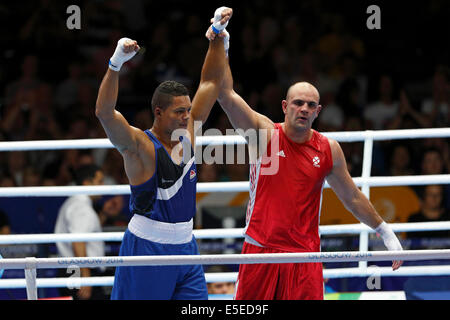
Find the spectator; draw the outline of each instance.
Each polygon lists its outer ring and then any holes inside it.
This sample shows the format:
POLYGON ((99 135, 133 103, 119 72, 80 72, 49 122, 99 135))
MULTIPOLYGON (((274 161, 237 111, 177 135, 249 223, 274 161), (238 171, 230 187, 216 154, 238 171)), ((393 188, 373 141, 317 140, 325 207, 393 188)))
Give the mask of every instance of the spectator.
POLYGON ((105 175, 105 184, 128 184, 128 180, 124 172, 124 167, 122 159, 120 153, 115 149, 109 149, 106 154, 105 159, 103 163, 102 169, 105 175))
MULTIPOLYGON (((448 156, 445 152, 446 148, 441 150, 435 147, 429 147, 423 151, 420 174, 425 175, 433 175, 446 174, 447 172, 448 156), (447 159, 445 162, 444 157, 446 157, 447 159), (444 152, 444 155, 441 153, 444 152)), ((450 196, 450 185, 443 186, 445 198, 447 199, 444 203, 444 205, 447 209, 450 208, 450 200, 448 199, 450 196)))
MULTIPOLYGON (((211 282, 207 284, 209 294, 213 294, 230 295, 234 294, 235 290, 235 283, 233 282, 211 282)), ((219 273, 231 272, 230 268, 224 265, 215 265, 208 268, 206 272, 212 273, 216 273, 221 272, 219 273)))
POLYGON ((426 98, 422 103, 421 110, 422 114, 426 115, 429 121, 431 127, 447 127, 450 122, 450 85, 448 79, 448 68, 443 66, 439 66, 436 71, 433 77, 432 86, 432 97, 426 98))
POLYGON ((218 177, 219 175, 217 167, 216 163, 210 164, 203 163, 205 164, 198 165, 198 181, 201 182, 214 182, 218 181, 218 177))
MULTIPOLYGON (((55 233, 80 233, 101 232, 101 222, 93 206, 93 202, 98 200, 99 196, 76 195, 67 199, 60 208, 56 222, 55 229, 55 233)), ((105 255, 104 246, 103 242, 98 241, 96 242, 61 242, 57 243, 58 254, 63 257, 96 257, 105 255)), ((103 184, 103 173, 96 165, 85 165, 80 167, 76 170, 75 177, 77 184, 86 186, 103 184)), ((65 288, 61 288, 61 294, 64 295, 70 294, 74 299, 86 300, 105 299, 101 287, 92 287, 84 286, 77 290, 73 290, 65 288)), ((81 277, 89 277, 101 274, 100 270, 88 268, 81 268, 81 277)), ((61 269, 63 274, 66 271, 61 269)))
MULTIPOLYGON (((347 163, 347 167, 352 177, 360 176, 362 172, 363 143, 359 142, 354 143, 343 143, 342 147, 347 163)), ((360 131, 363 129, 361 121, 357 116, 350 116, 347 120, 344 126, 344 131, 360 131)))
POLYGON ((208 283, 208 293, 211 294, 234 294, 234 283, 230 282, 214 282, 212 283, 208 283))
POLYGON ((444 174, 445 172, 444 162, 441 154, 440 150, 439 150, 435 148, 427 148, 423 153, 422 159, 421 162, 421 174, 424 175, 429 175, 444 174))
POLYGON ((6 174, 7 175, 2 175, 0 178, 0 187, 15 187, 16 185, 14 180, 10 175, 6 174))
POLYGON ((264 87, 263 93, 260 96, 260 104, 257 108, 272 118, 277 119, 282 119, 282 113, 279 107, 279 100, 283 98, 283 89, 276 83, 270 83, 264 87))
POLYGON ((342 131, 344 127, 344 122, 345 118, 344 113, 342 107, 335 103, 335 94, 331 91, 327 91, 322 96, 322 102, 323 107, 320 118, 318 118, 318 130, 323 132, 330 131, 342 131))
POLYGON ((355 116, 360 117, 361 112, 363 108, 360 100, 361 90, 361 84, 354 78, 348 78, 340 84, 336 98, 336 103, 341 106, 344 106, 344 109, 343 109, 345 116, 350 117, 355 116))
POLYGON ((38 103, 39 87, 43 84, 37 77, 39 56, 29 54, 24 57, 21 66, 21 74, 18 79, 7 86, 5 92, 5 103, 6 107, 4 117, 2 117, 1 122, 2 129, 9 140, 24 140, 29 132, 32 112, 35 110, 38 103))
POLYGON ((25 152, 23 151, 15 151, 13 152, 8 152, 7 156, 8 172, 9 174, 14 180, 15 185, 19 186, 23 186, 23 182, 24 170, 27 165, 27 161, 25 152))
POLYGON ((392 176, 413 175, 414 171, 411 165, 411 153, 407 145, 401 144, 396 144, 392 149, 391 155, 389 163, 390 164, 389 171, 389 175, 392 176))
POLYGON ((64 29, 59 26, 65 26, 64 16, 60 14, 63 5, 60 3, 54 3, 48 0, 41 0, 35 2, 30 13, 30 17, 22 24, 18 34, 20 41, 38 50, 46 53, 50 52, 49 43, 53 43, 53 46, 59 49, 64 48, 63 36, 68 33, 64 33, 64 29), (54 40, 58 38, 58 42, 54 40))
POLYGON ((23 186, 40 186, 41 184, 41 174, 34 168, 30 166, 27 166, 23 171, 23 186))
POLYGON ((443 172, 450 172, 450 147, 448 139, 442 138, 426 138, 428 139, 423 139, 422 142, 421 147, 426 150, 431 149, 437 149, 439 152, 441 156, 444 163, 444 167, 443 172))
MULTIPOLYGON (((421 206, 420 211, 413 214, 408 218, 408 222, 421 222, 444 221, 450 221, 450 211, 444 208, 444 188, 440 185, 427 185, 421 190, 423 190, 421 198, 421 206)), ((450 233, 449 229, 444 231, 434 231, 412 232, 407 233, 407 238, 450 238, 450 233)))
POLYGON ((0 235, 6 235, 11 234, 11 228, 9 218, 7 214, 4 211, 0 210, 0 235))
POLYGON ((422 114, 418 112, 412 107, 407 94, 406 94, 405 90, 401 90, 399 104, 396 116, 391 119, 386 125, 386 129, 394 130, 395 129, 406 129, 415 128, 418 126, 424 128, 431 126, 431 121, 426 117, 422 114), (412 120, 412 126, 411 121, 407 120, 412 120))
POLYGON ((126 227, 128 221, 128 217, 124 217, 121 215, 124 207, 124 197, 120 195, 115 196, 103 196, 102 199, 97 202, 99 220, 102 227, 108 226, 109 227, 113 227, 117 226, 126 227))
POLYGON ((41 84, 36 91, 35 102, 30 109, 29 129, 25 137, 26 140, 37 140, 60 139, 62 138, 60 131, 59 125, 56 120, 55 117, 53 94, 53 89, 51 85, 47 84, 41 84))
POLYGON ((36 101, 37 89, 29 89, 19 88, 12 99, 10 104, 7 103, 4 118, 1 119, 1 126, 5 136, 9 140, 24 140, 28 132, 30 124, 31 112, 35 105, 36 101))
POLYGON ((231 163, 225 162, 224 171, 222 176, 219 180, 228 181, 248 181, 249 177, 249 162, 247 158, 247 152, 248 148, 241 148, 237 147, 236 149, 233 149, 233 153, 226 157, 234 156, 231 163))
POLYGON ((21 65, 21 74, 18 79, 7 86, 5 94, 6 98, 6 104, 9 105, 13 104, 13 100, 18 97, 17 92, 22 94, 18 96, 23 96, 23 93, 31 92, 37 88, 42 83, 37 74, 38 72, 38 56, 31 54, 27 54, 23 59, 21 65))
POLYGON ((89 121, 87 117, 80 116, 76 116, 75 118, 71 120, 71 124, 70 124, 68 132, 65 138, 68 139, 84 139, 89 138, 89 134, 88 133, 90 128, 89 123, 89 121))
POLYGON ((387 75, 383 75, 380 79, 379 86, 379 93, 378 100, 371 104, 366 107, 363 114, 366 121, 368 121, 368 127, 377 130, 386 129, 387 124, 395 117, 398 111, 398 102, 394 100, 394 91, 393 82, 391 77, 387 75))
POLYGON ((70 106, 77 103, 78 96, 78 92, 82 83, 83 71, 83 67, 80 61, 74 61, 69 63, 67 67, 68 77, 61 82, 57 87, 55 94, 55 101, 59 111, 68 111, 70 106))

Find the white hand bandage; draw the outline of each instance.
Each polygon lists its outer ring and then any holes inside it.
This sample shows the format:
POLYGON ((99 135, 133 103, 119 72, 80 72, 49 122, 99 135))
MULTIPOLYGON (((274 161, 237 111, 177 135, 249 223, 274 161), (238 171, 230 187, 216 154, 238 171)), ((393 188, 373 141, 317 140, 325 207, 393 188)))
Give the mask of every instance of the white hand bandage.
POLYGON ((121 38, 118 42, 117 46, 113 55, 110 59, 109 64, 109 68, 115 71, 119 71, 122 65, 127 61, 134 57, 134 55, 138 52, 134 51, 127 53, 124 52, 124 45, 125 41, 130 40, 132 39, 127 38, 121 38))
POLYGON ((220 22, 220 21, 222 18, 222 12, 228 7, 221 7, 217 9, 216 10, 214 14, 214 20, 212 26, 212 30, 217 34, 218 34, 227 27, 229 21, 222 25, 220 22))
POLYGON ((397 237, 394 233, 389 225, 384 222, 383 222, 374 230, 378 233, 379 233, 385 245, 389 251, 399 251, 403 250, 403 249, 397 237))
MULTIPOLYGON (((227 57, 228 57, 228 52, 230 44, 229 45, 230 36, 226 29, 224 29, 228 26, 229 20, 224 24, 222 25, 220 22, 222 18, 222 14, 224 10, 228 9, 229 8, 223 6, 217 9, 216 10, 214 14, 213 23, 211 26, 212 31, 216 34, 222 33, 226 36, 223 39, 225 52, 227 57)), ((212 40, 210 39, 207 34, 207 39, 212 40)))
POLYGON ((228 57, 228 52, 230 44, 229 45, 230 40, 230 36, 226 29, 225 28, 222 32, 224 33, 225 37, 223 39, 225 52, 227 57, 228 57))

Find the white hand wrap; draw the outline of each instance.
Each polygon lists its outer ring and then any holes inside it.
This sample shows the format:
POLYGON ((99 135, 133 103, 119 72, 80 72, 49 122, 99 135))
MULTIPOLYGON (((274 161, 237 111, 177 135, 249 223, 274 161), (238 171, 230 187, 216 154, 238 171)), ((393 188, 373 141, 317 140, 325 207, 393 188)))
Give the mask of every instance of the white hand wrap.
POLYGON ((134 55, 138 52, 134 51, 133 51, 129 53, 125 53, 123 47, 124 49, 124 45, 125 41, 130 40, 132 40, 128 38, 121 38, 118 42, 117 46, 113 55, 110 59, 109 64, 109 68, 115 71, 119 71, 120 70, 122 65, 129 60, 134 57, 134 55))
POLYGON ((226 34, 225 35, 223 39, 225 52, 227 57, 228 57, 229 42, 230 36, 226 29, 224 29, 228 26, 229 20, 224 24, 223 25, 219 22, 222 18, 222 12, 228 8, 223 6, 217 9, 216 10, 214 14, 213 24, 211 26, 212 31, 217 34, 222 33, 226 34))
POLYGON ((228 52, 230 44, 229 42, 230 38, 230 36, 226 29, 225 28, 222 32, 226 35, 225 36, 223 39, 225 52, 227 57, 228 57, 228 52))
POLYGON ((212 30, 217 34, 218 34, 227 27, 229 21, 222 25, 220 22, 220 21, 222 18, 222 12, 228 7, 221 7, 217 9, 216 10, 214 14, 214 20, 212 26, 212 30))
POLYGON ((389 225, 384 222, 383 222, 374 230, 378 233, 379 233, 385 245, 389 251, 399 251, 403 250, 403 249, 397 237, 389 225))

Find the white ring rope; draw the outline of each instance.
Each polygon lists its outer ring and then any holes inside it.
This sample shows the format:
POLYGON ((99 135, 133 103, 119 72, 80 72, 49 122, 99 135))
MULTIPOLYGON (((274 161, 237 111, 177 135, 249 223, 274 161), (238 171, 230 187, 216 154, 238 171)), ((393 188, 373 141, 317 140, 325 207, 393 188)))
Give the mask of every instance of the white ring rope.
MULTIPOLYGON (((130 194, 130 189, 129 185, 100 185, 96 186, 58 186, 24 187, 4 187, 0 188, 0 197, 48 197, 69 196, 78 194, 95 195, 123 195, 130 194)), ((442 184, 450 184, 450 174, 443 174, 441 175, 425 175, 386 177, 353 178, 356 185, 361 186, 365 184, 376 187, 386 186, 417 185, 442 184)), ((249 181, 241 181, 239 182, 201 182, 197 183, 197 192, 242 192, 249 191, 249 181)), ((329 184, 326 182, 323 188, 330 188, 329 184)))
POLYGON ((433 138, 437 138, 450 137, 450 128, 430 128, 428 129, 411 129, 389 130, 377 130, 373 131, 369 130, 365 131, 355 131, 333 132, 323 132, 322 134, 330 138, 332 138, 340 142, 352 142, 365 141, 366 139, 370 139, 376 141, 393 140, 410 139, 433 138))
MULTIPOLYGON (((113 242, 122 240, 124 232, 98 232, 96 233, 76 233, 54 234, 24 234, 0 235, 0 245, 13 244, 37 244, 63 242, 109 241, 113 242)), ((443 221, 439 222, 424 222, 402 223, 393 223, 389 224, 394 232, 408 232, 431 231, 450 230, 450 221, 443 221)), ((243 238, 243 228, 230 228, 228 229, 196 229, 192 232, 197 239, 218 239, 243 238)), ((372 233, 376 232, 365 224, 343 224, 341 225, 329 225, 319 226, 319 231, 320 235, 326 235, 359 234, 362 230, 372 233)))
MULTIPOLYGON (((68 196, 77 194, 100 195, 115 195, 130 194, 130 189, 128 185, 115 185, 113 186, 72 186, 28 187, 14 187, 0 188, 0 197, 13 197, 36 196, 42 197, 55 196, 68 196)), ((419 138, 450 137, 450 128, 435 128, 429 129, 386 130, 374 131, 328 132, 323 134, 342 142, 366 141, 368 148, 372 149, 371 141, 378 140, 408 139, 419 138)), ((0 142, 0 151, 72 149, 79 148, 113 148, 109 139, 80 139, 78 140, 52 140, 0 142)), ((392 177, 370 177, 370 175, 353 178, 356 185, 365 188, 372 186, 424 185, 431 184, 450 184, 450 175, 423 175, 392 177)), ((249 181, 229 182, 197 183, 197 192, 228 192, 249 191, 249 181)), ((199 136, 195 139, 197 145, 243 144, 247 141, 241 136, 236 135, 199 136)), ((324 188, 330 188, 326 182, 324 188)))
MULTIPOLYGON (((431 128, 429 129, 416 129, 361 131, 337 132, 322 132, 326 136, 332 138, 340 142, 355 142, 362 141, 369 139, 381 141, 384 140, 409 139, 431 138, 450 137, 450 128, 431 128)), ((14 141, 0 142, 0 151, 21 151, 44 150, 84 149, 109 148, 114 148, 109 139, 102 138, 100 139, 86 139, 64 140, 45 140, 23 141, 14 141)), ((241 144, 247 144, 246 140, 241 135, 218 135, 216 136, 200 136, 196 137, 196 145, 206 145, 241 144)))
MULTIPOLYGON (((439 276, 450 275, 450 266, 403 266, 394 272, 391 267, 382 267, 370 266, 364 270, 357 268, 324 269, 323 274, 324 278, 331 279, 350 277, 367 277, 375 275, 389 277, 418 276, 439 276)), ((37 278, 37 288, 50 288, 84 286, 114 286, 114 276, 104 276, 102 277, 81 277, 76 278, 70 277, 46 278, 37 278)), ((238 272, 216 272, 214 273, 205 273, 205 278, 207 283, 220 282, 237 282, 238 272)), ((26 288, 26 279, 0 279, 0 289, 10 288, 15 289, 26 288)))
MULTIPOLYGON (((337 234, 360 233, 360 243, 365 242, 359 252, 334 252, 246 255, 171 256, 135 257, 43 258, 0 259, 0 269, 25 269, 26 279, 12 279, 0 280, 0 288, 9 283, 9 287, 25 282, 29 299, 37 299, 37 288, 53 282, 50 286, 54 287, 63 281, 67 287, 67 279, 36 279, 36 268, 64 268, 77 262, 85 267, 128 265, 172 265, 193 264, 232 264, 255 263, 285 263, 359 261, 359 268, 324 269, 324 277, 367 276, 372 271, 363 265, 369 261, 450 259, 450 250, 435 250, 397 251, 393 252, 379 251, 366 252, 368 241, 363 241, 372 230, 363 224, 354 225, 324 226, 320 228, 321 234, 337 234)), ((404 139, 435 138, 450 137, 450 128, 437 128, 435 129, 418 129, 371 131, 335 132, 324 133, 324 135, 340 142, 351 142, 364 141, 364 161, 362 177, 353 178, 356 185, 361 186, 364 194, 369 195, 369 186, 427 185, 432 184, 450 184, 450 175, 424 175, 393 177, 370 177, 373 141, 404 139)), ((77 194, 100 195, 111 195, 130 194, 129 185, 82 187, 78 186, 52 187, 26 187, 0 188, 0 197, 59 196, 67 196, 77 194)), ((0 151, 19 151, 114 148, 109 139, 81 139, 79 140, 57 140, 0 142, 0 151)), ((82 234, 74 235, 51 235, 54 241, 48 241, 48 235, 14 235, 0 238, 7 243, 16 236, 24 238, 13 243, 45 243, 61 241, 72 241, 77 238, 81 241, 98 241, 110 236, 118 241, 122 240, 123 232, 117 233, 82 234)), ((385 275, 431 275, 450 274, 449 266, 427 266, 425 267, 404 267, 394 272, 388 268, 377 268, 385 275)), ((249 190, 249 181, 242 182, 198 183, 197 192, 232 192, 249 190)), ((219 136, 197 136, 196 145, 213 145, 245 144, 246 140, 238 135, 219 136)), ((418 231, 422 228, 429 230, 440 230, 449 228, 445 222, 434 226, 407 223, 409 224, 398 224, 394 231, 418 231)), ((113 280, 112 276, 77 279, 89 285, 109 285, 113 280)), ((222 233, 219 237, 242 237, 242 228, 227 230, 214 230, 215 234, 222 233)), ((207 280, 225 278, 235 279, 236 273, 209 276, 207 280)), ((197 230, 197 238, 208 237, 211 230, 197 230)), ((329 187, 327 182, 324 187, 329 187)))
MULTIPOLYGON (((407 261, 412 260, 417 261, 435 259, 450 259, 450 249, 443 249, 441 250, 415 250, 393 251, 380 251, 360 252, 356 251, 336 252, 314 252, 292 253, 250 254, 222 254, 200 255, 136 256, 81 257, 57 258, 33 258, 33 265, 36 269, 51 268, 66 268, 73 265, 81 267, 93 268, 98 267, 131 266, 195 265, 200 264, 204 265, 227 264, 246 264, 269 263, 301 263, 324 262, 343 262, 366 261, 385 261, 398 260, 407 261)), ((4 259, 0 259, 0 269, 24 269, 29 266, 29 258, 8 258, 4 259)))

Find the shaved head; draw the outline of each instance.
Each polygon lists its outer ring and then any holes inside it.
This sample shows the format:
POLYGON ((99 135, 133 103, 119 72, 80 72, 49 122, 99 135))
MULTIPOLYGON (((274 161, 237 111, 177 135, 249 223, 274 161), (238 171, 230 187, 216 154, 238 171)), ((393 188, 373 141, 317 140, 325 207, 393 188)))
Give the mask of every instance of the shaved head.
POLYGON ((286 100, 282 100, 282 108, 285 115, 285 128, 293 134, 295 132, 301 135, 308 131, 309 135, 314 120, 316 119, 322 108, 319 102, 320 98, 318 90, 311 84, 307 82, 297 82, 288 89, 286 100))
POLYGON ((319 103, 320 99, 320 95, 317 89, 311 84, 307 82, 298 82, 289 87, 286 98, 289 101, 292 96, 295 95, 300 92, 302 93, 306 93, 316 98, 316 102, 319 103))

